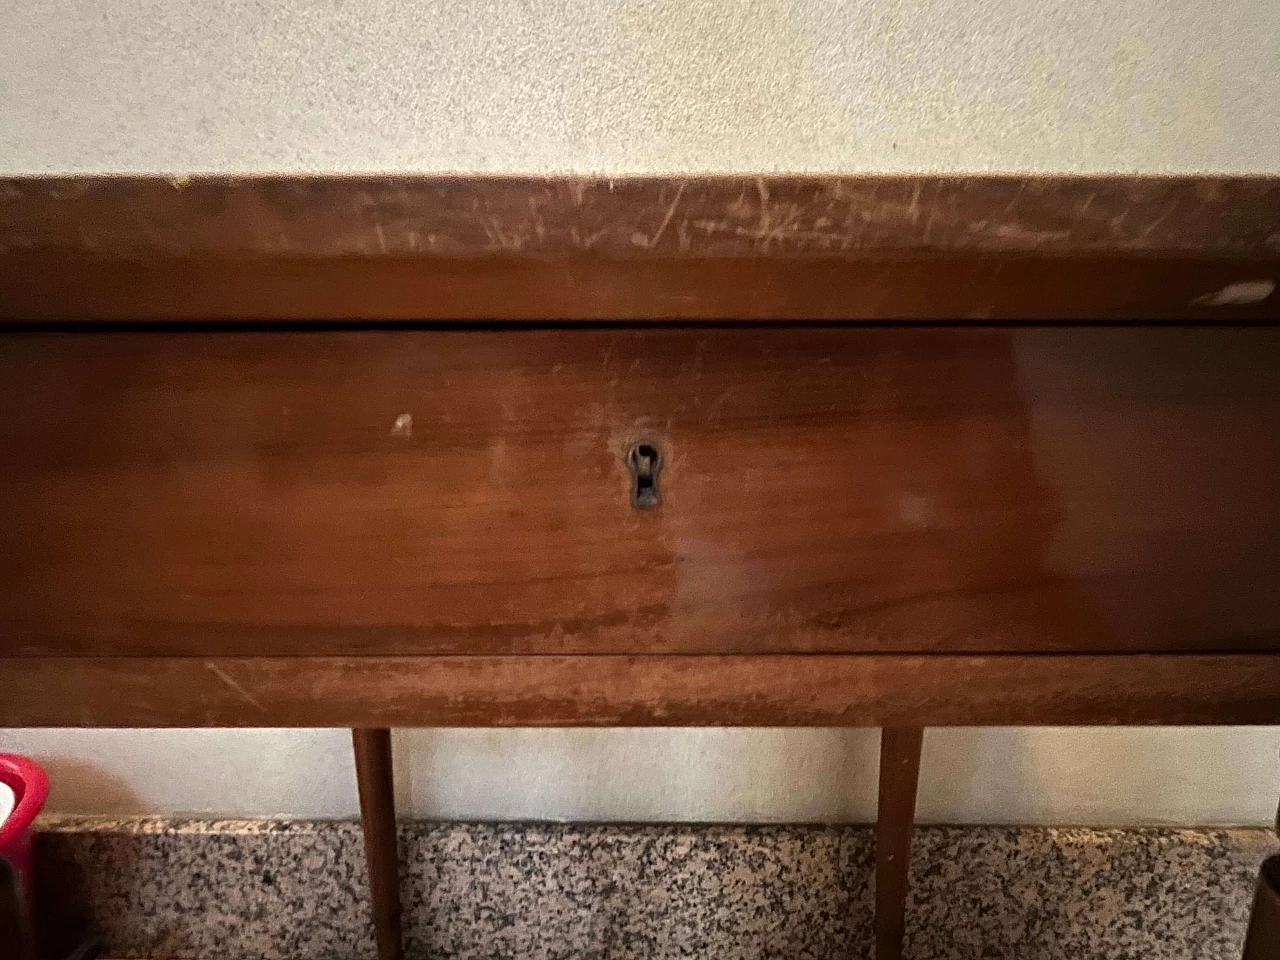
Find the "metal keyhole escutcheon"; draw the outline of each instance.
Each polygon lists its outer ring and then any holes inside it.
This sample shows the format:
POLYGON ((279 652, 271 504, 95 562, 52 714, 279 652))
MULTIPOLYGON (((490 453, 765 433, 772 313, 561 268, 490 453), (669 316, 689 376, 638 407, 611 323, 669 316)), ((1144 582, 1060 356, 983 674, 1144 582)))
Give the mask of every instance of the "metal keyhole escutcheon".
POLYGON ((638 509, 652 509, 660 505, 661 500, 658 484, 658 477, 662 464, 661 454, 657 445, 649 441, 640 441, 633 445, 628 454, 627 461, 632 480, 631 489, 632 506, 638 509))

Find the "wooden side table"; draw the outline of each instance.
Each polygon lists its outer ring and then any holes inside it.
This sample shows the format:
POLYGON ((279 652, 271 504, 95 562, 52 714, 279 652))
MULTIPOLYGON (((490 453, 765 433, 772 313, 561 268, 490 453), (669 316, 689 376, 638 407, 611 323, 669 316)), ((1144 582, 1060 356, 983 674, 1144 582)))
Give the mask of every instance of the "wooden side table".
POLYGON ((940 724, 1280 723, 1280 207, 1280 182, 1266 178, 908 178, 575 180, 348 178, 6 180, 0 188, 0 529, 0 726, 351 726, 381 957, 401 956, 389 728, 397 726, 859 725, 884 727, 877 836, 877 957, 900 956, 922 730, 940 724))

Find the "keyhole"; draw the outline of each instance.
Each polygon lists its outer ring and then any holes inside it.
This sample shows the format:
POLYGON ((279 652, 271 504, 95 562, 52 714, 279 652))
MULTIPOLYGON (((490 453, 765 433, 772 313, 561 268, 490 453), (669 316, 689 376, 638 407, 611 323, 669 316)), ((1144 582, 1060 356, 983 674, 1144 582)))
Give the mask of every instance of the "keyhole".
POLYGON ((661 456, 656 444, 642 440, 633 446, 628 455, 628 466, 632 476, 632 505, 638 509, 651 509, 660 505, 660 496, 657 484, 657 480, 661 465, 661 456))

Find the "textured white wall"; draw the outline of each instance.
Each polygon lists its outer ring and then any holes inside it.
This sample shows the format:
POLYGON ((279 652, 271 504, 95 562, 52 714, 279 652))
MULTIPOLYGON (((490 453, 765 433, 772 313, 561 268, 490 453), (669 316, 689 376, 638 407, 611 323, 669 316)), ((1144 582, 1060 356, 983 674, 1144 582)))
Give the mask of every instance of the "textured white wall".
POLYGON ((0 173, 68 172, 477 171, 552 173, 1017 171, 1064 172, 1277 172, 1280 164, 1280 5, 1274 0, 637 0, 111 0, 0 0, 0 173))
MULTIPOLYGON (((702 821, 870 821, 874 814, 879 735, 870 730, 431 730, 397 731, 395 745, 400 811, 416 816, 441 818, 702 821)), ((968 823, 1266 825, 1274 821, 1280 789, 1280 728, 932 729, 926 736, 919 810, 922 821, 968 823)), ((52 811, 65 813, 356 816, 357 806, 347 730, 162 731, 0 730, 0 750, 23 751, 44 763, 53 776, 52 811)))

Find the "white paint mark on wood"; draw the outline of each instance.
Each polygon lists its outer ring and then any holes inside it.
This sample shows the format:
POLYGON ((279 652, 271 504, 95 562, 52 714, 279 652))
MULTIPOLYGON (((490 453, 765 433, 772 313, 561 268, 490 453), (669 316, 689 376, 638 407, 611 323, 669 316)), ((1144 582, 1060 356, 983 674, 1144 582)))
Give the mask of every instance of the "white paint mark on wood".
POLYGON ((1213 293, 1193 299, 1192 304, 1210 306, 1233 306, 1258 304, 1269 298, 1276 290, 1276 281, 1269 279, 1256 279, 1232 283, 1213 293))
POLYGON ((413 420, 411 413, 402 413, 396 417, 390 432, 392 436, 407 438, 412 438, 413 420))

